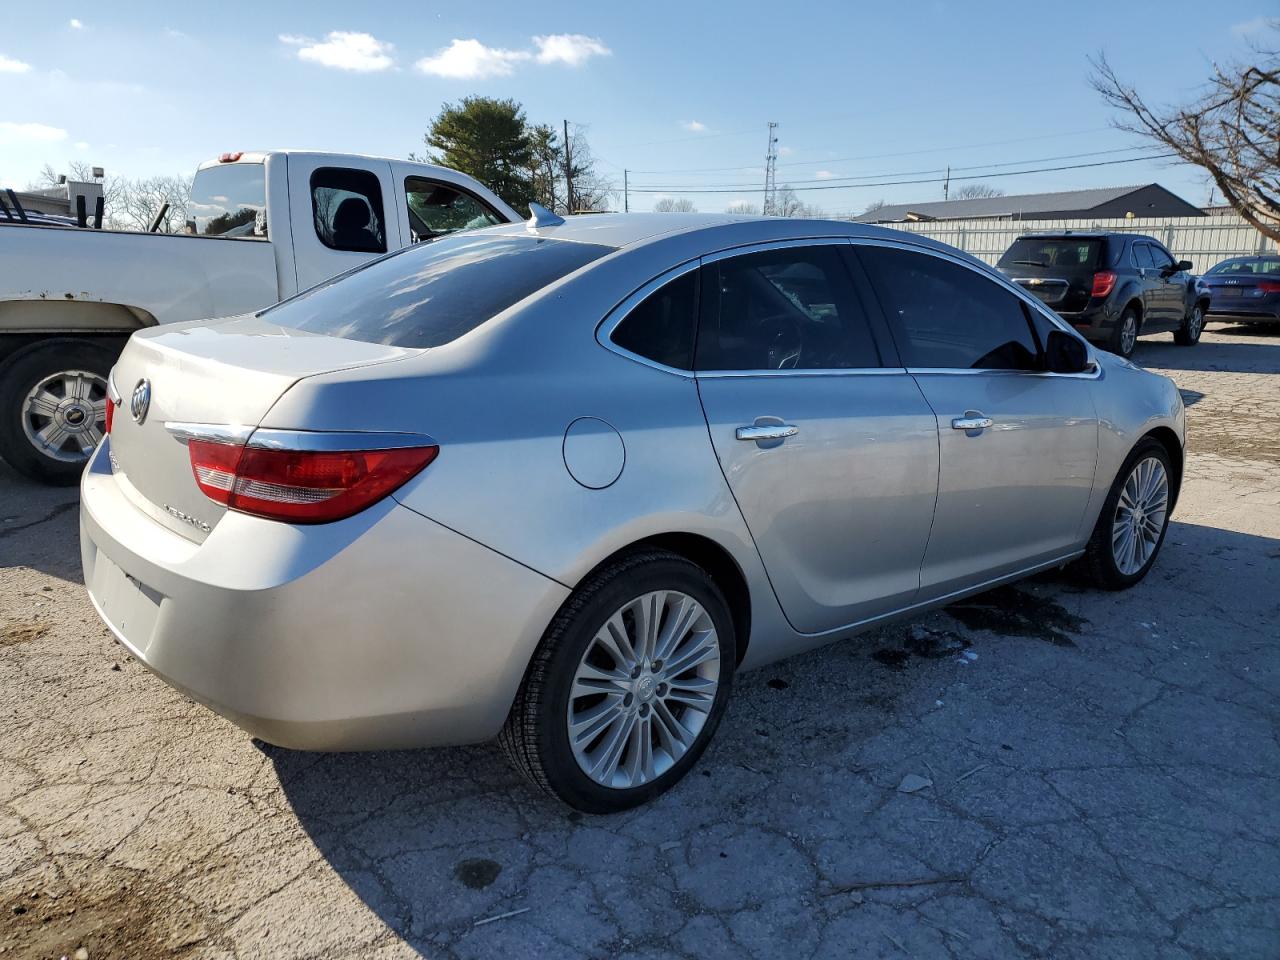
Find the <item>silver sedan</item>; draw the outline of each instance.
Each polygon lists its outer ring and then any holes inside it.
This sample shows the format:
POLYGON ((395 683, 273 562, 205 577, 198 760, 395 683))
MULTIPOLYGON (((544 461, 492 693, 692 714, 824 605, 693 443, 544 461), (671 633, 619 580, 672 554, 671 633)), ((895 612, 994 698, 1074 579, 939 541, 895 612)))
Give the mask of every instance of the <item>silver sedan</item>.
POLYGON ((1035 300, 972 257, 908 234, 850 223, 689 215, 554 217, 540 210, 531 221, 436 240, 384 258, 255 315, 135 333, 111 376, 110 429, 82 478, 83 575, 98 612, 130 652, 164 679, 262 739, 295 749, 369 749, 477 742, 496 737, 533 783, 586 812, 623 810, 666 790, 693 767, 721 719, 736 672, 1074 560, 1100 588, 1130 588, 1149 572, 1164 537, 1183 471, 1184 407, 1172 382, 1091 347, 1035 300))

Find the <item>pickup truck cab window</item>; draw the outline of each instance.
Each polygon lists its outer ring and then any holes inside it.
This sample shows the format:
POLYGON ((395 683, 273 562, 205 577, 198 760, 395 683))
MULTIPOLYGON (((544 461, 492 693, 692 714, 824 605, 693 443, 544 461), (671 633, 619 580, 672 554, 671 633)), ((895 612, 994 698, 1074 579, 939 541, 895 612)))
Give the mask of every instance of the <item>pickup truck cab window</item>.
POLYGON ((193 180, 185 231, 192 235, 244 239, 266 239, 268 235, 266 211, 267 200, 265 164, 246 162, 207 167, 199 171, 193 180))
POLYGON ((420 177, 407 177, 404 183, 409 220, 412 234, 412 243, 463 230, 474 229, 506 222, 504 218, 478 198, 451 184, 420 177))
POLYGON ((367 171, 332 167, 322 167, 314 171, 310 179, 314 226, 318 237, 324 245, 332 249, 365 253, 382 253, 387 251, 382 193, 377 176, 367 171))

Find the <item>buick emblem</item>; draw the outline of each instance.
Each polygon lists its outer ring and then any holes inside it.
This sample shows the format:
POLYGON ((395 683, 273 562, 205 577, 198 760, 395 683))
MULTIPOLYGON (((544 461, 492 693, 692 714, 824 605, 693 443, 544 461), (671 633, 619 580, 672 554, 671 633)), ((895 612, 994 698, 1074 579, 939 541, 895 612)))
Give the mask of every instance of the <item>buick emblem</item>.
POLYGON ((147 415, 151 397, 151 389, 149 381, 145 378, 139 381, 132 394, 130 401, 130 410, 133 420, 139 424, 143 423, 147 415))

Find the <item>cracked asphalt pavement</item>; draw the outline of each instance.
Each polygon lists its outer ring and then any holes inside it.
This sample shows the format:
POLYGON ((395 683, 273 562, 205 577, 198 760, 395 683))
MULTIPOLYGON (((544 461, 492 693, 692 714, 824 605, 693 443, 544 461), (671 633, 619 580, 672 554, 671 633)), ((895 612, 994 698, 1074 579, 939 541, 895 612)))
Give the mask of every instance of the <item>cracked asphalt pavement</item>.
POLYGON ((74 492, 27 485, 0 465, 0 955, 23 957, 224 958, 578 957, 681 958, 1280 958, 1280 653, 1280 334, 1214 326, 1195 349, 1176 348, 1167 335, 1140 340, 1136 360, 1174 376, 1189 405, 1190 460, 1184 490, 1160 560, 1140 587, 1116 595, 1084 590, 1067 574, 1048 575, 743 676, 714 744, 686 783, 646 808, 611 817, 582 817, 531 792, 491 747, 353 755, 302 754, 263 746, 161 683, 117 646, 96 618, 80 584, 74 492))

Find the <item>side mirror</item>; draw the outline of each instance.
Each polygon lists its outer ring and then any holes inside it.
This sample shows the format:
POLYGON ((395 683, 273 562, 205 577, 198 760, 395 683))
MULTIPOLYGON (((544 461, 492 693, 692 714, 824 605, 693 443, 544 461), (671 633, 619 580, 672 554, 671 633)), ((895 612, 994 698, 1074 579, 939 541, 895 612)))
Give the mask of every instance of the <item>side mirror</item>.
POLYGON ((1189 272, 1193 270, 1193 262, 1186 260, 1181 260, 1176 263, 1178 271, 1182 271, 1189 272))
POLYGON ((1053 329, 1048 334, 1045 350, 1046 369, 1050 372, 1067 374, 1084 372, 1088 369, 1089 363, 1088 349, 1082 340, 1061 330, 1053 329))

